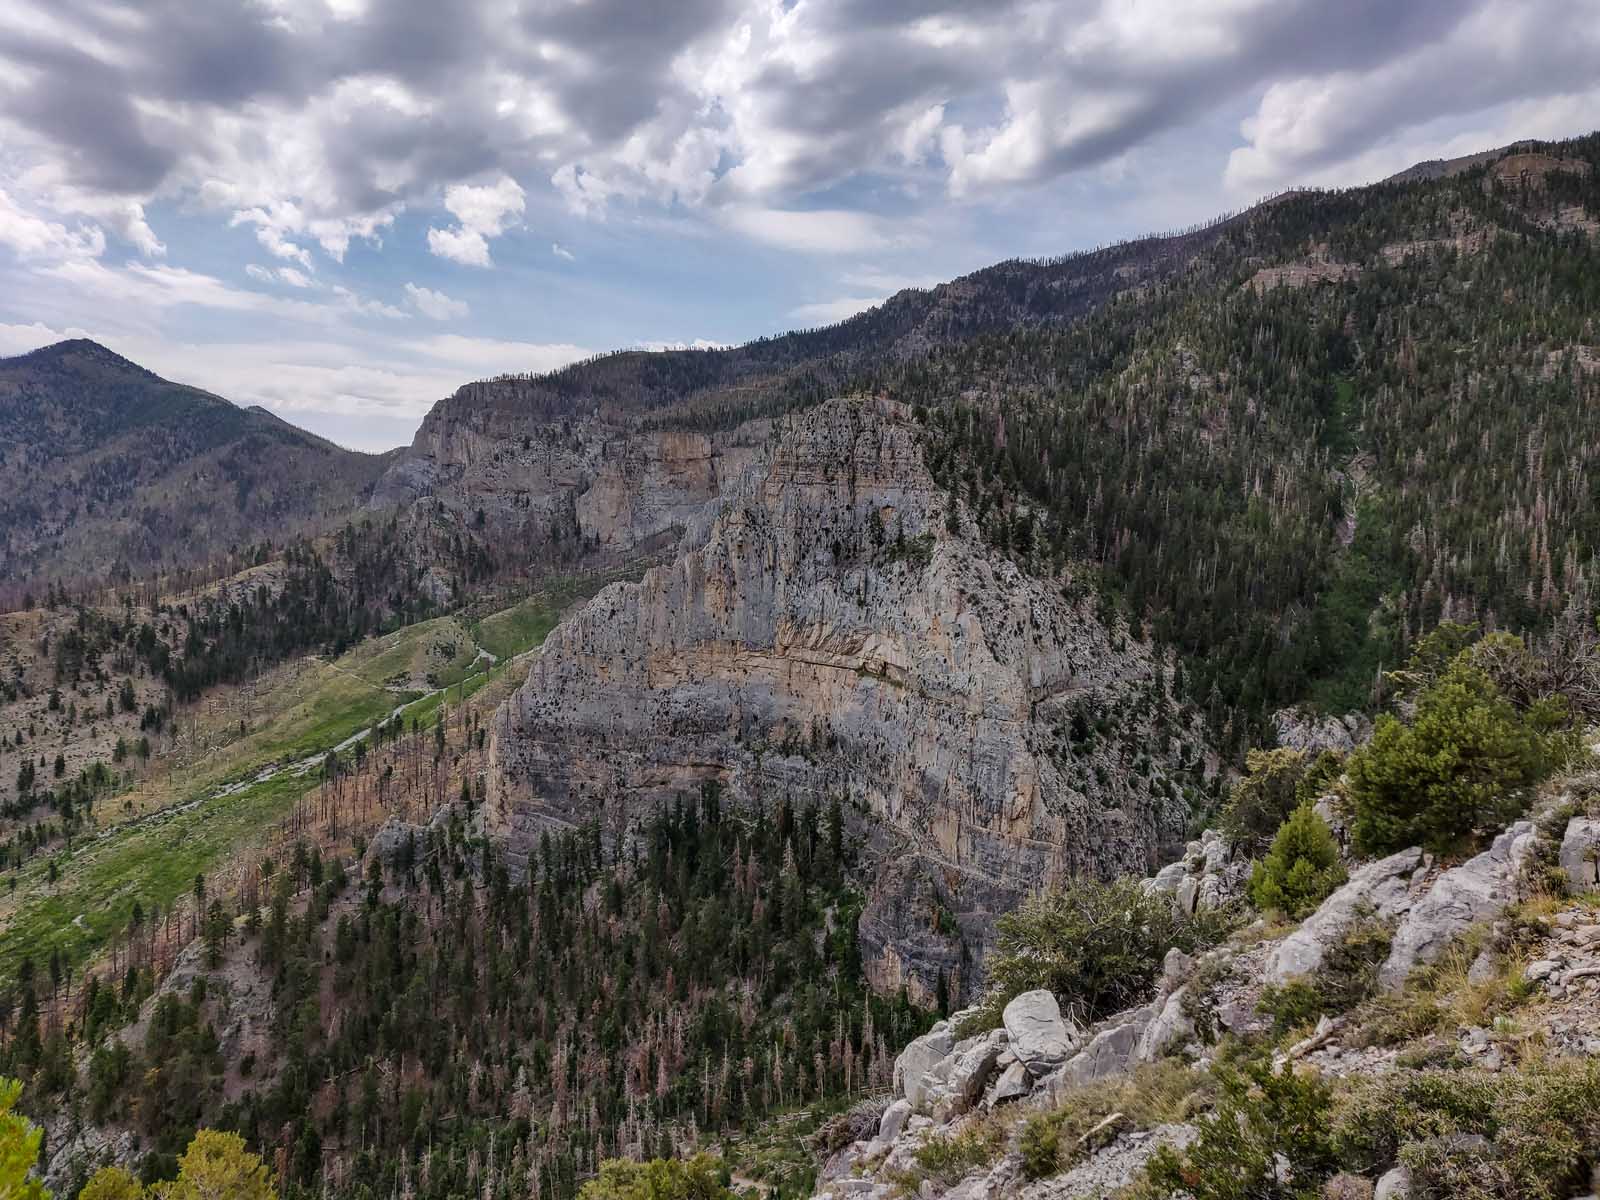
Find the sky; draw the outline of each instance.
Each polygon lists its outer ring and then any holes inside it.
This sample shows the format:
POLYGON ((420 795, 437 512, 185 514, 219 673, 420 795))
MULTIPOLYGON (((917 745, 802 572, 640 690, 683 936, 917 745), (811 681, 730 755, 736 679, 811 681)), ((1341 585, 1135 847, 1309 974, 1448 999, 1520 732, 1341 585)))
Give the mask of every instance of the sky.
POLYGON ((350 447, 377 450, 407 443, 427 408, 465 381, 508 371, 544 371, 604 349, 726 344, 846 318, 905 287, 927 286, 1008 257, 1051 255, 1199 222, 1293 185, 1344 186, 1379 179, 1422 159, 1469 153, 1525 137, 1560 138, 1600 128, 1600 0, 425 0, 5 0, 0 6, 0 356, 87 335, 164 375, 273 412, 350 447))

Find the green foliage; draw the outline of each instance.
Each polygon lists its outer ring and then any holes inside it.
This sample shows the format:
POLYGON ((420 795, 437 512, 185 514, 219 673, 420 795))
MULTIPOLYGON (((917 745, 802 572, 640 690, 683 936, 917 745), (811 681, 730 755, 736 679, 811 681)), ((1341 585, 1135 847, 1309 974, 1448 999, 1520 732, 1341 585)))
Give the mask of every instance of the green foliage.
POLYGON ((1600 1162, 1600 1062, 1570 1059, 1543 1066, 1533 1064, 1516 1071, 1493 1073, 1476 1070, 1396 1071, 1367 1079, 1341 1097, 1331 1127, 1344 1161, 1377 1170, 1399 1160, 1412 1171, 1412 1195, 1455 1200, 1543 1200, 1584 1192, 1600 1162))
POLYGON ((581 1200, 732 1200, 733 1194, 729 1189, 726 1169, 720 1160, 708 1154, 699 1154, 689 1159, 659 1158, 644 1162, 610 1158, 602 1163, 597 1178, 585 1183, 578 1194, 581 1200))
POLYGON ((990 1165, 998 1158, 1005 1145, 1005 1132, 992 1120, 971 1123, 958 1132, 931 1137, 916 1149, 915 1156, 919 1177, 931 1179, 948 1188, 973 1170, 990 1165))
POLYGON ((1255 866, 1250 882, 1251 897, 1261 911, 1279 912, 1298 920, 1308 915, 1348 877, 1341 862, 1337 844, 1330 829, 1309 803, 1302 803, 1280 827, 1265 858, 1255 866))
POLYGON ((1125 878, 1106 883, 1088 878, 1076 880, 1063 889, 1034 896, 998 921, 996 942, 987 964, 991 987, 982 1009, 995 1021, 1007 1001, 1028 990, 1047 988, 1082 1017, 1093 1020, 1126 1007, 1141 997, 1154 982, 1168 949, 1175 946, 1189 954, 1212 947, 1231 931, 1237 915, 1223 910, 1206 910, 1187 918, 1175 914, 1169 897, 1146 894, 1136 880, 1125 878))
POLYGON ((1373 919, 1361 920, 1328 950, 1318 971, 1310 978, 1295 979, 1281 985, 1267 985, 1258 1002, 1258 1010, 1273 1017, 1275 1033, 1281 1034, 1312 1022, 1322 1015, 1338 1016, 1349 1011, 1369 998, 1375 989, 1377 969, 1389 953, 1392 936, 1387 926, 1373 919))
POLYGON ((1499 691, 1486 673, 1461 654, 1418 698, 1415 714, 1408 723, 1388 714, 1379 718, 1371 741, 1352 756, 1348 768, 1349 794, 1354 810, 1352 829, 1358 848, 1367 853, 1384 853, 1419 843, 1438 850, 1456 849, 1478 832, 1502 826, 1525 808, 1528 788, 1542 776, 1548 762, 1541 734, 1499 691))
POLYGON ((1310 1200, 1318 1195, 1320 1182, 1338 1166, 1335 1144, 1327 1125, 1332 1103, 1332 1087, 1314 1074, 1300 1074, 1292 1063, 1275 1072, 1264 1062, 1248 1060, 1235 1066, 1219 1064, 1215 1072, 1219 1095, 1213 1114, 1198 1122, 1199 1136, 1184 1152, 1163 1146, 1149 1161, 1147 1182, 1163 1194, 1185 1193, 1195 1200, 1310 1200))
POLYGON ((4 1200, 49 1200, 49 1196, 41 1183, 30 1175, 39 1155, 42 1131, 13 1109, 22 1091, 21 1081, 0 1077, 0 1197, 4 1200))
POLYGON ((1233 786, 1219 819, 1220 830, 1233 842, 1251 854, 1266 845, 1301 801, 1301 783, 1310 765, 1306 753, 1293 749, 1281 748, 1270 750, 1250 750, 1246 758, 1246 772, 1233 786))
POLYGON ((91 1177, 78 1194, 78 1200, 142 1200, 146 1195, 145 1189, 139 1180, 125 1168, 118 1166, 107 1166, 101 1168, 91 1177))
POLYGON ((303 910, 294 897, 298 870, 280 869, 268 916, 249 950, 275 984, 270 1042, 228 1100, 211 1030, 220 1010, 216 1000, 158 1000, 145 1044, 97 1054, 95 1103, 132 1112, 153 1152, 173 1155, 200 1124, 236 1129, 253 1148, 280 1145, 285 1127, 294 1132, 283 1184, 288 1194, 320 1180, 320 1145, 344 1138, 372 1149, 353 1160, 341 1197, 404 1191, 399 1165, 421 1130, 430 1130, 436 1154, 428 1200, 474 1193, 465 1165, 470 1151, 536 1139, 541 1155, 521 1168, 513 1190, 524 1195, 535 1170, 546 1200, 573 1197, 597 1158, 631 1142, 654 1154, 699 1130, 738 1133, 780 1113, 888 1085, 895 1051, 932 1020, 903 996, 880 998, 868 987, 857 934, 864 899, 848 884, 856 853, 839 805, 724 809, 718 788, 708 785, 699 796, 678 799, 610 838, 596 823, 543 839, 516 883, 495 851, 458 818, 368 860, 368 889, 340 891, 338 872, 314 888, 303 910), (410 1063, 404 1087, 386 1083, 379 1063, 410 1063), (323 1104, 320 1080, 341 1080, 335 1103, 323 1104), (330 997, 342 1017, 326 1019, 330 997))

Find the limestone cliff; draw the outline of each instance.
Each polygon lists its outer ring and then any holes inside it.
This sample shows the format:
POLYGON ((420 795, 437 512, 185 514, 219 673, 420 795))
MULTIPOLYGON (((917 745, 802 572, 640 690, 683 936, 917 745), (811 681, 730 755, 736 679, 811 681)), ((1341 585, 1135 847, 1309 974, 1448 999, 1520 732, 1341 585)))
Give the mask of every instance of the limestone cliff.
POLYGON ((1179 757, 1197 764, 1200 749, 1168 708, 1165 684, 1145 648, 1114 636, 1087 614, 947 522, 948 501, 924 468, 916 424, 889 403, 835 400, 788 419, 777 429, 770 460, 727 496, 694 548, 635 584, 614 584, 551 635, 524 685, 497 714, 492 746, 490 828, 508 839, 513 862, 523 861, 543 830, 597 819, 619 831, 631 815, 713 779, 745 804, 844 796, 876 853, 862 938, 879 984, 930 988, 939 971, 961 977, 964 952, 979 948, 996 913, 1039 882, 1078 872, 1144 871, 1160 843, 1178 833, 1187 810, 1169 765, 1179 757), (957 940, 939 914, 954 915, 965 939, 957 940))
POLYGON ((575 407, 564 415, 521 411, 497 393, 518 386, 516 381, 471 384, 428 414, 412 446, 380 480, 368 507, 376 509, 427 509, 454 513, 460 525, 498 546, 563 530, 582 537, 586 547, 624 553, 670 541, 762 449, 770 423, 759 420, 711 435, 688 431, 639 429, 636 422, 600 409, 575 407))

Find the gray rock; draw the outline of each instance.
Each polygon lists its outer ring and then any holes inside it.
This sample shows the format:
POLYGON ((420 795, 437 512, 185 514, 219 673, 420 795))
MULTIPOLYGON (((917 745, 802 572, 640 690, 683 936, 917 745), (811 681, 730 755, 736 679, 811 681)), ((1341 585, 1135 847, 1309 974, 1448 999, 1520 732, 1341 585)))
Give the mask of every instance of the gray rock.
POLYGON ((988 1103, 993 1106, 1027 1095, 1031 1088, 1032 1079, 1025 1066, 1019 1060, 1008 1065, 999 1076, 989 1094, 988 1103))
POLYGON ((1192 875, 1187 875, 1178 886, 1174 898, 1174 906, 1182 914, 1193 914, 1196 910, 1199 899, 1201 881, 1199 877, 1192 875))
POLYGON ((1162 867, 1154 876, 1144 880, 1141 885, 1146 894, 1161 893, 1171 895, 1177 891, 1187 874, 1186 865, 1182 860, 1162 867))
POLYGON ((1193 970, 1194 959, 1176 947, 1171 947, 1167 952, 1163 961, 1161 984, 1162 992, 1170 992, 1185 980, 1193 970))
POLYGON ((1600 884, 1600 864, 1596 861, 1600 852, 1600 819, 1578 815, 1569 821, 1563 837, 1559 853, 1559 864, 1566 873, 1569 885, 1574 892, 1594 891, 1600 884))
POLYGON ((1265 973, 1266 982, 1280 985, 1293 978, 1313 973, 1321 966, 1327 952, 1368 913, 1380 920, 1392 920, 1411 907, 1413 898, 1409 889, 1409 877, 1421 861, 1421 848, 1410 848, 1362 867, 1352 873, 1348 882, 1332 894, 1296 931, 1281 941, 1267 958, 1265 973))
POLYGON ((903 1098, 895 1100, 885 1111, 879 1125, 877 1137, 882 1142, 891 1143, 898 1138, 912 1112, 912 1106, 908 1100, 903 1098))
POLYGON ((896 1094, 910 1101, 913 1109, 920 1109, 927 1074, 953 1051, 955 1043, 954 1035, 949 1029, 936 1029, 915 1039, 896 1058, 893 1076, 893 1087, 896 1094))
POLYGON ((1137 1018, 1101 1031, 1053 1077, 1053 1089, 1057 1093, 1128 1069, 1143 1032, 1151 1017, 1146 1013, 1143 1020, 1137 1018))
POLYGON ((1007 1044, 1007 1033, 1002 1030, 996 1030, 963 1044, 952 1057, 945 1079, 954 1102, 955 1111, 965 1111, 976 1102, 994 1071, 998 1057, 1007 1044))
POLYGON ((1174 991, 1167 999, 1157 1015, 1142 1032, 1133 1055, 1133 1061, 1142 1063, 1152 1061, 1193 1038, 1195 1031, 1193 1023, 1183 1010, 1183 1002, 1188 990, 1186 985, 1174 991))
POLYGON ((1047 1075, 1065 1062, 1082 1036, 1063 1020, 1056 997, 1045 988, 1017 995, 1004 1009, 1002 1018, 1012 1051, 1035 1078, 1047 1075))
POLYGON ((1495 918, 1517 897, 1519 877, 1533 849, 1537 835, 1532 821, 1517 821, 1497 837, 1488 850, 1438 876, 1426 894, 1409 907, 1396 930, 1389 957, 1378 972, 1379 985, 1389 991, 1402 987, 1414 967, 1435 961, 1454 940, 1477 923, 1495 918))
POLYGON ((1407 1200, 1411 1193, 1410 1171, 1404 1166, 1395 1166, 1380 1177, 1374 1189, 1374 1200, 1407 1200))
POLYGON ((1499 966, 1498 957, 1490 950, 1486 948, 1476 956, 1467 973, 1467 982, 1475 987, 1491 981, 1498 972, 1499 966))
POLYGON ((1547 959, 1540 959, 1529 963, 1524 972, 1524 978, 1529 981, 1534 982, 1545 980, 1559 970, 1562 964, 1559 960, 1547 959))

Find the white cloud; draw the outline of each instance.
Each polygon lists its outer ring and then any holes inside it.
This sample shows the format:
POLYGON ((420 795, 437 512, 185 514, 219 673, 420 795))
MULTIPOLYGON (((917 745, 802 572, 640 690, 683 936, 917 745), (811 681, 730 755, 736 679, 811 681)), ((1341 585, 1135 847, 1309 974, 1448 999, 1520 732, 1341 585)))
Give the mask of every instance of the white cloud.
POLYGON ((458 184, 446 189, 444 201, 446 209, 458 220, 454 229, 428 228, 427 239, 430 253, 462 264, 483 267, 492 266, 487 240, 501 235, 512 221, 525 211, 525 191, 510 175, 502 175, 496 182, 485 186, 458 184))
POLYGON ((737 205, 724 211, 720 217, 728 227, 752 239, 787 250, 810 253, 838 254, 880 251, 888 247, 909 245, 916 240, 907 229, 895 229, 887 221, 864 213, 846 210, 788 210, 737 205))
POLYGON ((467 317, 471 310, 466 302, 454 299, 441 292, 407 282, 404 289, 409 302, 422 314, 434 320, 443 321, 467 317))
POLYGON ((832 300, 801 305, 790 311, 791 317, 803 326, 809 327, 836 324, 882 303, 886 296, 870 297, 843 297, 832 300))
POLYGON ((575 255, 558 242, 554 242, 551 246, 551 253, 558 258, 570 262, 575 260, 575 255))
POLYGON ((6 246, 22 260, 73 260, 97 258, 105 251, 105 236, 97 226, 83 224, 72 230, 60 223, 47 220, 21 208, 4 190, 0 188, 0 246, 6 246))

